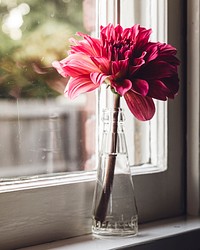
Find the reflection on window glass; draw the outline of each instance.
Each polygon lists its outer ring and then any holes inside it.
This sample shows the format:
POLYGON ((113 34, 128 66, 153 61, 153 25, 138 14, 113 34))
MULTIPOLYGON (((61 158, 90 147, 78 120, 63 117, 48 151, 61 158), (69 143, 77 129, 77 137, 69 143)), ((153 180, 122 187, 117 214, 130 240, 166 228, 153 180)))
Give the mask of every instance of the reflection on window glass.
POLYGON ((61 77, 51 66, 52 60, 59 60, 65 57, 69 45, 68 38, 72 36, 78 31, 89 33, 94 32, 95 1, 89 0, 8 0, 0 0, 0 16, 1 24, 0 35, 1 39, 0 46, 0 165, 0 178, 35 175, 90 169, 94 167, 93 157, 95 149, 95 132, 94 124, 95 100, 93 93, 83 95, 75 101, 70 101, 62 96, 67 80, 61 77))

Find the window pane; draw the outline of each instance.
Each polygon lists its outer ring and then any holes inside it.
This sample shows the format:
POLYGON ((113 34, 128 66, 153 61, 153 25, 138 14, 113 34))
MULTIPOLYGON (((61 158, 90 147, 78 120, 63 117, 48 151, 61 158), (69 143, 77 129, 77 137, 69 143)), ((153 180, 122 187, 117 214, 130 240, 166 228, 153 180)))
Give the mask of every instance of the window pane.
POLYGON ((68 79, 61 78, 51 66, 52 60, 59 60, 65 57, 69 46, 68 39, 78 31, 91 34, 94 30, 95 24, 95 1, 67 0, 0 0, 1 37, 0 50, 0 164, 0 177, 3 178, 80 170, 91 167, 93 160, 95 135, 86 128, 94 126, 95 97, 93 93, 84 95, 71 102, 62 95, 68 79), (89 131, 90 133, 90 141, 86 140, 89 131))

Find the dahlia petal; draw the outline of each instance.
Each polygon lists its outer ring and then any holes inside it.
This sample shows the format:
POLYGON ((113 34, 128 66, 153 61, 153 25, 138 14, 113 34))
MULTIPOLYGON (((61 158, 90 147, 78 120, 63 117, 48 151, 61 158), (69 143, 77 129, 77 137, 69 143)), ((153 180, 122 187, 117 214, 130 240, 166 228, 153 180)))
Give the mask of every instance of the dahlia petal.
POLYGON ((122 32, 123 34, 123 29, 121 25, 120 27, 119 23, 114 29, 115 29, 115 33, 113 38, 114 38, 115 41, 118 41, 121 37, 122 32))
POLYGON ((166 101, 169 96, 171 95, 171 92, 169 88, 167 88, 167 87, 162 81, 158 80, 154 80, 154 81, 149 82, 149 87, 150 85, 148 95, 149 96, 156 99, 166 101))
POLYGON ((85 41, 86 39, 88 43, 91 47, 90 52, 93 52, 91 53, 90 54, 90 55, 99 56, 100 54, 100 41, 99 43, 98 39, 93 38, 87 35, 85 35, 85 41))
POLYGON ((122 35, 122 39, 130 39, 131 41, 135 41, 136 38, 139 32, 139 25, 137 24, 135 25, 130 28, 128 28, 124 29, 124 31, 122 35))
MULTIPOLYGON (((100 44, 100 40, 96 38, 90 37, 89 35, 81 33, 82 32, 77 32, 78 35, 83 37, 85 39, 79 42, 79 44, 80 46, 78 48, 81 51, 87 54, 87 55, 94 56, 100 56, 100 51, 101 49, 100 44)), ((77 49, 77 48, 73 47, 73 49, 77 49)))
POLYGON ((65 71, 69 73, 67 74, 70 75, 72 77, 77 77, 81 75, 88 74, 93 71, 98 71, 98 68, 94 67, 92 66, 94 65, 86 64, 86 61, 84 61, 84 66, 83 68, 83 63, 79 61, 79 62, 71 60, 67 66, 65 67, 65 71))
POLYGON ((91 59, 96 66, 100 69, 100 71, 106 74, 109 74, 110 72, 110 62, 107 58, 103 57, 91 57, 91 59))
POLYGON ((137 47, 136 45, 137 49, 138 49, 142 47, 148 43, 150 38, 151 32, 152 34, 152 29, 148 29, 148 30, 144 28, 139 26, 138 29, 139 27, 139 32, 137 36, 137 47))
POLYGON ((103 73, 98 73, 94 72, 96 73, 91 73, 90 76, 91 81, 95 84, 101 85, 101 84, 105 82, 106 78, 108 78, 108 75, 102 74, 103 73))
POLYGON ((92 72, 100 72, 99 68, 98 68, 88 56, 78 53, 76 54, 72 54, 67 57, 68 58, 61 61, 60 60, 60 64, 65 74, 70 76, 73 77, 77 77, 81 75, 85 75, 88 74, 92 72))
POLYGON ((142 78, 147 79, 158 79, 167 78, 172 76, 177 73, 177 69, 175 66, 168 63, 164 61, 161 61, 155 60, 148 63, 148 64, 141 68, 141 69, 139 72, 137 76, 139 79, 139 76, 142 76, 142 78))
POLYGON ((130 90, 132 86, 132 82, 130 80, 126 79, 121 82, 119 82, 111 81, 111 85, 119 95, 124 96, 125 93, 130 90))
POLYGON ((129 68, 129 72, 131 78, 135 73, 136 71, 140 69, 141 65, 138 65, 134 66, 130 66, 129 68))
POLYGON ((170 91, 170 95, 169 93, 168 97, 173 99, 177 93, 179 89, 179 79, 177 74, 174 75, 174 76, 170 78, 162 79, 162 81, 170 91))
POLYGON ((177 51, 177 49, 171 45, 170 44, 162 43, 158 43, 160 42, 156 43, 159 45, 159 54, 162 55, 176 55, 177 51))
POLYGON ((73 78, 70 78, 70 79, 66 87, 64 92, 65 94, 65 96, 67 96, 71 99, 73 99, 77 97, 79 95, 83 93, 89 92, 99 87, 99 84, 94 84, 91 80, 89 75, 85 75, 85 76, 73 78))
POLYGON ((176 66, 180 65, 180 62, 178 58, 172 55, 159 55, 158 59, 161 61, 164 61, 172 65, 176 66))
POLYGON ((91 56, 92 53, 91 48, 88 44, 83 45, 85 46, 81 45, 71 46, 71 50, 70 53, 72 54, 77 53, 81 53, 86 55, 91 56))
POLYGON ((124 59, 126 60, 114 61, 112 63, 112 73, 113 75, 117 75, 118 77, 119 78, 120 78, 125 75, 126 75, 126 74, 128 70, 128 65, 129 59, 124 59))
POLYGON ((145 65, 145 61, 141 58, 135 58, 133 63, 135 64, 133 66, 129 66, 129 72, 130 76, 133 76, 135 72, 139 69, 140 69, 140 68, 144 63, 145 65))
POLYGON ((58 73, 64 77, 68 77, 69 75, 68 74, 64 69, 62 63, 61 63, 58 61, 53 61, 52 64, 52 66, 56 69, 58 73))
POLYGON ((149 90, 149 86, 148 82, 142 79, 135 79, 131 82, 133 82, 132 86, 132 90, 133 90, 139 94, 143 95, 141 96, 146 96, 149 90))
POLYGON ((147 43, 147 44, 144 49, 145 49, 146 53, 146 55, 145 59, 146 63, 150 62, 150 61, 154 60, 158 57, 159 53, 158 47, 158 43, 147 43))
POLYGON ((115 33, 114 29, 114 25, 112 24, 108 24, 108 25, 104 27, 102 26, 100 26, 100 34, 102 39, 105 40, 103 39, 107 38, 107 40, 111 40, 111 39, 113 36, 114 31, 115 33))
POLYGON ((126 92, 126 93, 124 96, 127 104, 131 112, 138 120, 145 121, 149 120, 154 116, 155 110, 155 106, 153 101, 152 98, 146 96, 146 97, 139 95, 130 90, 131 91, 126 92))

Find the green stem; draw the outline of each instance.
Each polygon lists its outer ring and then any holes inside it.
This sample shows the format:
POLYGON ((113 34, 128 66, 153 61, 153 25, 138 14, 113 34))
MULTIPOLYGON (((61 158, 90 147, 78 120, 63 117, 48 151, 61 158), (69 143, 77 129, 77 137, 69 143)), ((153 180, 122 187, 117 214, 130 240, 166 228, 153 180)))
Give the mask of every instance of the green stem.
POLYGON ((118 112, 120 105, 120 96, 115 94, 114 99, 114 109, 116 113, 114 114, 116 115, 112 125, 112 136, 110 152, 108 161, 106 169, 105 182, 104 182, 100 200, 96 210, 95 213, 95 219, 96 221, 100 221, 102 223, 105 219, 109 201, 112 190, 114 175, 116 159, 116 152, 117 140, 118 120, 118 112))

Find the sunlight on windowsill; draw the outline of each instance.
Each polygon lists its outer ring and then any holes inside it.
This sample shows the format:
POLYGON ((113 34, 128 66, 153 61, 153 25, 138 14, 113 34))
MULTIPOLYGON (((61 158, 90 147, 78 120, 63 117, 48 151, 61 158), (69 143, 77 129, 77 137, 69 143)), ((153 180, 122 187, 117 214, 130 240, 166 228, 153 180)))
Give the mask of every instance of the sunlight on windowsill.
POLYGON ((46 244, 25 248, 22 250, 39 250, 54 249, 61 250, 68 249, 72 250, 83 249, 92 250, 99 249, 103 250, 114 249, 132 249, 134 246, 134 249, 146 249, 144 250, 151 249, 163 249, 161 250, 170 249, 175 250, 177 246, 182 250, 187 249, 199 249, 197 244, 200 231, 200 217, 177 217, 179 218, 168 219, 160 221, 149 223, 144 224, 139 227, 139 234, 132 238, 122 238, 96 239, 91 235, 87 235, 64 240, 46 244))

